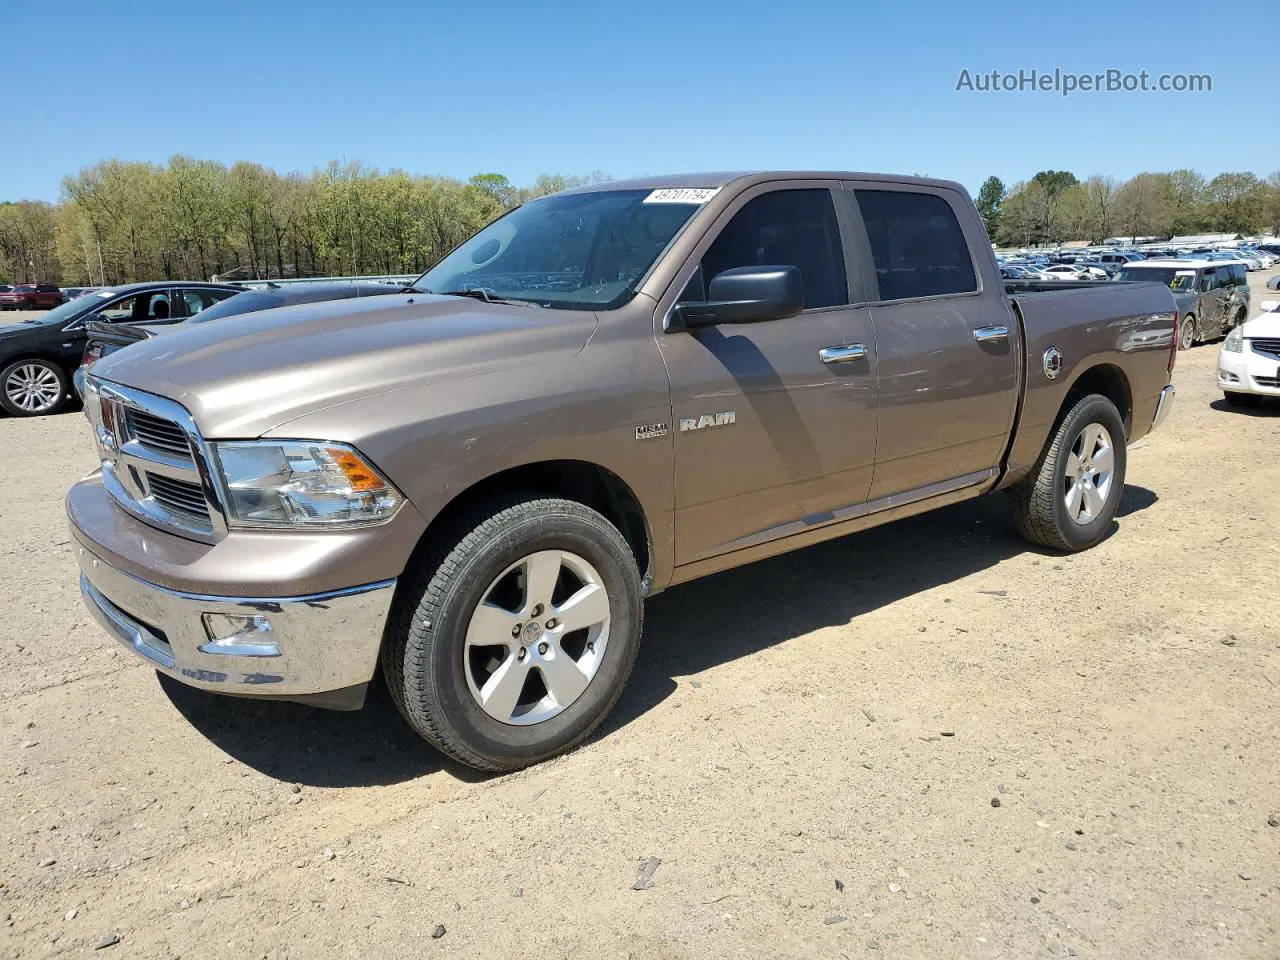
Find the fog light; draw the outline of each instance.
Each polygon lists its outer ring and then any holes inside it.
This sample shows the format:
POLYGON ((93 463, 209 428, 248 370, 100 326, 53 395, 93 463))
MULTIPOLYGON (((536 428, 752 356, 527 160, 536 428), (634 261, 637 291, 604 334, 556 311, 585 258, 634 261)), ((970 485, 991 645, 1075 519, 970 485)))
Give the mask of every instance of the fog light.
POLYGON ((274 639, 271 621, 267 616, 204 613, 201 618, 209 641, 198 648, 203 653, 210 654, 255 657, 275 657, 281 654, 274 639))

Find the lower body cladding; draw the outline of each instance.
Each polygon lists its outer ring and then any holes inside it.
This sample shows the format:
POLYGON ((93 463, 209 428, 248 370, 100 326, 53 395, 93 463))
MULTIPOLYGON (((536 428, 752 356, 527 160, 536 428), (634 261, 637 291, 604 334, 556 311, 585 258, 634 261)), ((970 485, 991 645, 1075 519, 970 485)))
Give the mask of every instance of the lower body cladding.
POLYGON ((215 692, 248 697, 297 701, 337 710, 359 709, 374 673, 396 580, 387 580, 344 590, 306 596, 277 598, 220 597, 186 593, 143 581, 108 564, 77 542, 82 597, 95 619, 113 636, 161 672, 187 685, 215 692))

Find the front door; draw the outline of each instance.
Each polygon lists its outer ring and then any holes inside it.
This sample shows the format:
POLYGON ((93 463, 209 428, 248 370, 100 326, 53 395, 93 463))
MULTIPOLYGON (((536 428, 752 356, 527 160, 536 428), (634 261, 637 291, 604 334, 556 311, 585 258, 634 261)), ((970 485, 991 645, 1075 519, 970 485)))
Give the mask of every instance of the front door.
POLYGON ((967 201, 954 190, 868 183, 845 185, 855 223, 860 219, 871 255, 877 292, 871 310, 877 340, 879 439, 871 501, 898 496, 921 497, 982 480, 998 466, 1008 441, 1017 399, 1018 334, 999 279, 992 268, 980 274, 970 249, 987 240, 967 201), (968 223, 968 236, 957 213, 968 223))
POLYGON ((1207 292, 1201 299, 1201 313, 1198 324, 1198 338, 1212 338, 1222 323, 1224 299, 1228 291, 1223 287, 1224 278, 1221 274, 1230 274, 1225 268, 1209 268, 1203 273, 1207 292))
POLYGON ((852 308, 844 256, 847 216, 838 210, 832 182, 789 181, 785 190, 766 183, 743 193, 709 232, 678 276, 679 297, 664 298, 663 311, 673 302, 705 299, 708 280, 728 268, 752 265, 792 265, 801 269, 806 309, 795 317, 769 322, 699 328, 686 332, 656 332, 671 383, 675 462, 676 563, 683 564, 760 543, 839 518, 841 508, 864 504, 871 480, 876 442, 874 340, 867 308, 852 308), (825 357, 820 352, 832 347, 854 347, 825 357))

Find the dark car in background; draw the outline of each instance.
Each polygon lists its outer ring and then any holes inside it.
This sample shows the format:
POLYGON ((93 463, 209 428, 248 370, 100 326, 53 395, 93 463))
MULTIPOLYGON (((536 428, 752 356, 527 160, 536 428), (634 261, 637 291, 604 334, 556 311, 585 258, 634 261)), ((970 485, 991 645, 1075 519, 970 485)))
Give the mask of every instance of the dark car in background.
POLYGON ((1122 269, 1116 279, 1120 281, 1152 281, 1162 283, 1172 290, 1179 314, 1178 349, 1186 350, 1202 341, 1220 338, 1247 319, 1250 297, 1244 264, 1236 261, 1166 259, 1134 262, 1122 269))
POLYGON ((0 326, 0 409, 13 416, 51 415, 62 408, 70 396, 71 377, 80 363, 87 337, 86 325, 90 320, 111 323, 148 324, 171 324, 186 319, 242 291, 238 286, 190 281, 160 281, 105 288, 57 306, 46 315, 0 326))
POLYGON ((16 285, 11 289, 0 293, 0 309, 9 310, 21 310, 52 309, 64 303, 67 299, 56 284, 29 283, 16 285))
POLYGON ((384 295, 401 291, 399 286, 375 282, 324 281, 281 285, 272 284, 265 288, 245 290, 181 322, 166 326, 91 321, 87 328, 87 340, 80 368, 75 372, 74 381, 76 393, 82 395, 82 383, 85 370, 101 358, 139 341, 169 332, 176 332, 192 325, 248 313, 307 303, 384 295))

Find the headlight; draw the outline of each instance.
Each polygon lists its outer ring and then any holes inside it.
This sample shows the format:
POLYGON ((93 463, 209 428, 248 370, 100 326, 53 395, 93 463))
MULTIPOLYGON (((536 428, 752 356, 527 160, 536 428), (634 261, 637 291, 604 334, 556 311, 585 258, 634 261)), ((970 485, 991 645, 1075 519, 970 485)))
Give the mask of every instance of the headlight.
POLYGON ((1239 353, 1243 352, 1243 327, 1238 325, 1229 332, 1222 343, 1222 349, 1228 352, 1239 353))
POLYGON ((249 441, 212 443, 227 498, 228 524, 242 526, 303 527, 346 527, 380 522, 392 516, 404 499, 357 451, 347 445, 317 441, 249 441))

